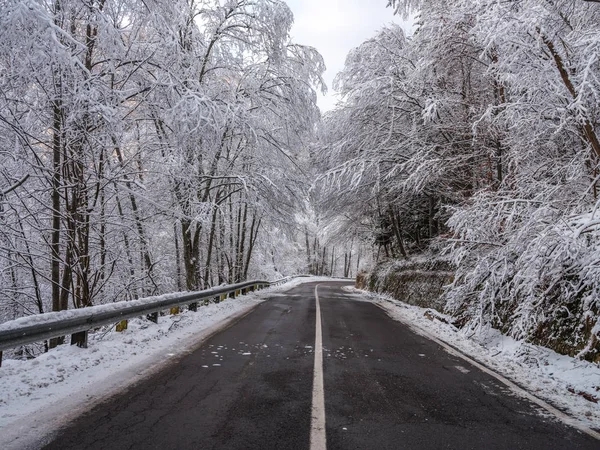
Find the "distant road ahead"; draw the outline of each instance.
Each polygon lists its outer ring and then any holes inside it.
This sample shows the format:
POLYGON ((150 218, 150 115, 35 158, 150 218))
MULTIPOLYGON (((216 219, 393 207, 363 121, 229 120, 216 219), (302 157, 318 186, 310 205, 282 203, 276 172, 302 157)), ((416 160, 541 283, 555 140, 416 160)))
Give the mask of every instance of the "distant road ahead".
POLYGON ((341 289, 345 282, 306 283, 273 296, 235 324, 217 334, 161 372, 97 407, 55 435, 47 449, 344 449, 591 449, 600 450, 600 442, 541 413, 538 407, 517 397, 494 378, 445 351, 439 345, 413 333, 402 324, 391 319, 380 308, 341 289), (318 296, 323 353, 315 355, 317 313, 315 291, 318 296), (324 397, 324 411, 319 407, 324 397))

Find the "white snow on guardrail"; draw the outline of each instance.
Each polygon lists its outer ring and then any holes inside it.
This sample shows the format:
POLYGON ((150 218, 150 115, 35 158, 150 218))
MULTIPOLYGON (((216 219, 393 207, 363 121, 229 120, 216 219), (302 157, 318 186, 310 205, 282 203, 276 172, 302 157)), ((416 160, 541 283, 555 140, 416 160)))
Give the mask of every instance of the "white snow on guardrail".
POLYGON ((109 304, 99 305, 84 308, 38 314, 20 318, 0 324, 0 331, 8 331, 27 326, 38 325, 64 320, 79 318, 88 318, 101 313, 122 311, 137 306, 147 306, 162 300, 170 300, 192 292, 179 292, 175 293, 149 297, 136 300, 122 301, 109 304))

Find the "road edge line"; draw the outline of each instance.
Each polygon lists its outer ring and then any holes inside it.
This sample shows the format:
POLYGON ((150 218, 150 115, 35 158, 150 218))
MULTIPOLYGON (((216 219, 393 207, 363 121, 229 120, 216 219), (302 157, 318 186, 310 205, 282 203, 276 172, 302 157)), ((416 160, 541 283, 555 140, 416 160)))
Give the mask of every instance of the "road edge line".
POLYGON ((403 318, 392 317, 390 314, 391 310, 385 305, 378 303, 373 303, 386 312, 389 317, 406 325, 419 334, 435 342, 446 350, 450 354, 460 358, 489 375, 493 377, 509 388, 514 392, 552 414, 558 419, 567 425, 572 427, 586 434, 595 439, 600 440, 600 434, 592 429, 584 425, 574 418, 556 408, 545 401, 537 397, 507 378, 484 365, 471 358, 449 344, 436 337, 418 325, 411 322, 403 318))
POLYGON ((315 285, 316 318, 314 356, 313 386, 311 412, 311 422, 310 445, 310 450, 326 450, 325 404, 324 397, 323 362, 322 330, 320 304, 318 294, 318 285, 315 285))

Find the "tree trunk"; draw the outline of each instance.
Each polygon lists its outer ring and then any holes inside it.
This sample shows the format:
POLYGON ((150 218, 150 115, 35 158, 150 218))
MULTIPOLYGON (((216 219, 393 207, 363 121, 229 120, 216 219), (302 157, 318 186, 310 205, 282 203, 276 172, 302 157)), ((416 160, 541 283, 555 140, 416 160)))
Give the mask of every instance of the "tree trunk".
POLYGON ((252 254, 261 224, 262 218, 257 219, 257 215, 256 211, 253 215, 252 221, 250 229, 250 237, 248 249, 246 257, 243 275, 244 280, 247 280, 248 276, 249 267, 251 259, 252 254))
POLYGON ((404 244, 403 240, 402 229, 400 225, 399 218, 392 206, 390 206, 390 211, 393 227, 394 233, 396 237, 398 244, 400 252, 403 258, 407 259, 408 257, 404 244))
MULTIPOLYGON (((565 66, 564 61, 556 49, 553 42, 537 28, 537 32, 541 36, 542 40, 548 49, 554 60, 555 64, 563 82, 573 99, 576 99, 578 95, 573 83, 570 78, 568 70, 565 66)), ((586 118, 580 128, 583 139, 589 143, 596 157, 600 159, 600 142, 589 119, 586 118)))
MULTIPOLYGON (((209 286, 209 276, 214 244, 215 240, 216 227, 218 218, 218 207, 214 206, 211 221, 211 227, 209 233, 209 238, 208 242, 206 262, 205 266, 205 270, 203 283, 205 288, 209 286)), ((216 202, 218 203, 220 195, 217 192, 217 198, 216 202)))
POLYGON ((304 228, 305 237, 305 241, 307 256, 307 270, 310 275, 311 273, 311 253, 309 240, 309 236, 306 224, 304 228))
POLYGON ((351 265, 352 255, 352 251, 351 248, 349 252, 345 252, 344 259, 344 277, 348 278, 350 275, 351 265))
POLYGON ((198 260, 199 254, 198 243, 196 239, 196 231, 194 228, 192 220, 188 218, 181 219, 183 256, 186 275, 186 286, 187 290, 192 291, 198 290, 200 286, 198 274, 198 260))
MULTIPOLYGON (((51 252, 51 272, 52 294, 52 311, 61 311, 60 266, 61 261, 60 252, 61 220, 61 173, 62 169, 61 165, 62 147, 62 123, 63 116, 62 105, 60 101, 56 100, 53 104, 53 140, 52 144, 53 158, 52 187, 52 213, 51 252)), ((49 348, 53 348, 64 342, 64 337, 49 339, 49 348)), ((60 11, 60 2, 57 1, 56 4, 60 11)), ((61 91, 60 82, 56 88, 61 91)))
MULTIPOLYGON (((135 282, 135 270, 133 258, 131 253, 129 239, 127 235, 127 231, 125 229, 123 232, 123 243, 128 263, 129 263, 129 273, 131 282, 135 282)), ((124 214, 121 202, 119 196, 117 187, 115 182, 115 199, 119 216, 124 223, 125 220, 124 214)), ((133 291, 131 296, 135 299, 138 299, 137 287, 133 284, 133 291)))
MULTIPOLYGON (((151 295, 155 294, 158 290, 158 286, 154 280, 152 259, 149 251, 148 242, 139 210, 136 198, 133 192, 133 185, 126 174, 124 177, 132 210, 134 220, 140 244, 141 253, 141 257, 146 274, 153 285, 152 290, 146 292, 151 295)), ((114 150, 122 170, 125 171, 125 162, 120 147, 116 145, 115 139, 113 137, 114 150)))
POLYGON ((174 224, 174 235, 175 254, 175 258, 177 285, 177 290, 182 292, 181 271, 181 261, 179 243, 177 225, 176 221, 174 224))
POLYGON ((330 272, 330 276, 333 276, 334 274, 334 265, 335 251, 335 247, 333 247, 332 252, 331 259, 330 272))

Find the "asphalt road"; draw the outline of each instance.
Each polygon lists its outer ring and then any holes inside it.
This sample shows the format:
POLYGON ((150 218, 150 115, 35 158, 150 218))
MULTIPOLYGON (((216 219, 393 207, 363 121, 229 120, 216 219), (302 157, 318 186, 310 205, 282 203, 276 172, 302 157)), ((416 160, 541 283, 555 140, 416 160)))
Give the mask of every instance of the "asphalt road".
MULTIPOLYGON (((413 333, 402 324, 391 319, 378 307, 342 290, 343 282, 319 283, 318 292, 322 325, 326 447, 333 449, 600 449, 600 442, 544 414, 538 407, 514 395, 494 378, 445 351, 437 344, 413 333)), ((121 394, 101 404, 56 434, 46 449, 310 449, 311 445, 313 382, 316 308, 315 283, 307 283, 282 294, 275 294, 249 314, 208 340, 161 372, 129 388, 121 394)))

